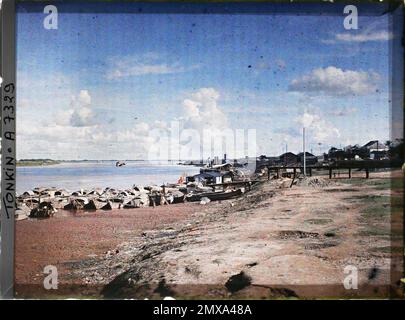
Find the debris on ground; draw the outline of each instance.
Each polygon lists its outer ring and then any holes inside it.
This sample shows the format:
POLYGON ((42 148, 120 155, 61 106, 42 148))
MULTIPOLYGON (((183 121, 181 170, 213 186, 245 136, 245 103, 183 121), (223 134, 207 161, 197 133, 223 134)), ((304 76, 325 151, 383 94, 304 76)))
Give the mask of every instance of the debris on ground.
POLYGON ((296 184, 300 186, 308 186, 316 188, 323 188, 335 184, 335 182, 330 180, 331 179, 327 179, 320 177, 310 177, 300 176, 299 178, 298 176, 297 182, 296 184))
POLYGON ((201 198, 200 204, 203 205, 207 204, 212 200, 208 199, 210 198, 205 197, 201 198))

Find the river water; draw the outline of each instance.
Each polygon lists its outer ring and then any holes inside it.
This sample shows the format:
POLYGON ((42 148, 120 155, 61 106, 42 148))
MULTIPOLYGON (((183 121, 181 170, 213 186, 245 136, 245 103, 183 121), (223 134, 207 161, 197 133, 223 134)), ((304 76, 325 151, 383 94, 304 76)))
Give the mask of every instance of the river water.
POLYGON ((27 190, 31 190, 36 187, 52 187, 63 188, 69 191, 76 191, 82 188, 87 189, 111 187, 116 188, 128 188, 134 185, 160 185, 166 183, 176 183, 180 176, 197 174, 199 171, 199 167, 179 165, 161 162, 131 161, 126 162, 126 166, 118 167, 115 166, 115 161, 86 161, 84 162, 64 162, 60 164, 47 166, 17 167, 17 194, 20 194, 27 190))

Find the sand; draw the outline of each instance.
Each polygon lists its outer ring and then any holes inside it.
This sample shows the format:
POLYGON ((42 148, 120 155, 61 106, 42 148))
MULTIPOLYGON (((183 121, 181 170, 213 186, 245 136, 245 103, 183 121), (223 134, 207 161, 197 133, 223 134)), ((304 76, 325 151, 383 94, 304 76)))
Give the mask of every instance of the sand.
POLYGON ((139 237, 143 231, 151 229, 159 229, 170 223, 185 219, 196 209, 195 204, 189 204, 178 204, 167 206, 132 209, 75 213, 59 210, 53 218, 45 219, 29 219, 16 222, 16 245, 15 274, 17 291, 24 286, 26 290, 30 285, 41 286, 44 278, 43 270, 46 265, 55 265, 58 269, 60 283, 79 283, 83 281, 65 278, 70 272, 68 265, 72 262, 95 257, 103 257, 111 250, 121 243, 139 237))
MULTIPOLYGON (((61 268, 60 282, 67 284, 82 284, 67 291, 60 290, 51 294, 82 296, 148 298, 170 295, 180 298, 188 297, 221 298, 256 298, 341 296, 387 296, 387 287, 391 282, 390 229, 394 210, 390 210, 393 195, 399 200, 403 188, 390 192, 388 173, 374 173, 370 179, 355 178, 349 181, 345 179, 322 180, 318 188, 316 183, 301 183, 290 188, 278 188, 290 184, 277 181, 265 182, 241 198, 202 205, 195 203, 108 213, 81 214, 77 217, 57 217, 46 220, 17 222, 17 282, 21 284, 42 281, 41 269, 47 264, 54 264, 61 268), (343 285, 347 265, 358 268, 360 291, 346 290, 343 285), (235 289, 229 284, 242 277, 244 285, 235 289)), ((22 286, 19 291, 21 296, 45 294, 22 286)), ((397 232, 402 232, 401 216, 395 211, 397 232)), ((402 212, 402 202, 394 206, 402 212)), ((402 264, 394 267, 401 271, 402 264)))

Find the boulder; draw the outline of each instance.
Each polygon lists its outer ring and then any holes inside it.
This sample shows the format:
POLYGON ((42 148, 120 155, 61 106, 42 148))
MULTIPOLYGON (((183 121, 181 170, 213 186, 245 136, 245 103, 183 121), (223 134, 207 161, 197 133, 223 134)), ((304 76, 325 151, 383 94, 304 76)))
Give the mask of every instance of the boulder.
POLYGON ((51 202, 41 202, 36 208, 32 209, 29 216, 33 218, 45 218, 52 217, 57 211, 53 206, 51 202))
POLYGON ((206 197, 202 197, 200 203, 202 205, 208 204, 208 203, 212 201, 210 199, 206 197))
POLYGON ((102 202, 92 199, 88 201, 88 203, 83 206, 84 211, 85 210, 92 211, 101 209, 106 203, 102 202))

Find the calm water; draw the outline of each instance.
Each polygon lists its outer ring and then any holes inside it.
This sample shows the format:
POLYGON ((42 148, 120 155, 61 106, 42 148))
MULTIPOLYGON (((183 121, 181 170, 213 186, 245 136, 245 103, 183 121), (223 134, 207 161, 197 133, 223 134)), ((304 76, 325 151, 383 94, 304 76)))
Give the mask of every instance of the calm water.
POLYGON ((17 167, 17 193, 20 194, 35 187, 52 187, 63 188, 71 191, 75 191, 81 189, 91 189, 97 187, 101 187, 128 188, 135 184, 142 185, 148 185, 155 184, 160 185, 164 183, 176 183, 180 176, 185 174, 190 175, 198 173, 199 167, 174 165, 166 163, 133 162, 127 162, 126 166, 116 167, 114 162, 91 162, 69 163, 62 163, 57 165, 38 167, 17 167))

